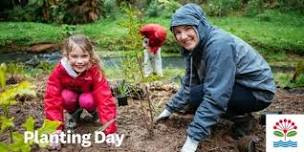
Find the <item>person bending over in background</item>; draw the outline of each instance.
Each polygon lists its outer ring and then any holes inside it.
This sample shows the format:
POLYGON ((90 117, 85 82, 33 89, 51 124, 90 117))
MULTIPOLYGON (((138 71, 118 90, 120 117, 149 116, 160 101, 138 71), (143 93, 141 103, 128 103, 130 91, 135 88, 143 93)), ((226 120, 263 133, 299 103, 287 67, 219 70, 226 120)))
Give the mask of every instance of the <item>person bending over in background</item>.
POLYGON ((141 35, 144 36, 143 42, 144 52, 144 76, 147 77, 151 74, 155 73, 160 76, 163 76, 162 68, 161 51, 161 47, 165 41, 166 39, 166 32, 165 28, 158 24, 147 24, 143 26, 142 26, 140 30, 141 35))

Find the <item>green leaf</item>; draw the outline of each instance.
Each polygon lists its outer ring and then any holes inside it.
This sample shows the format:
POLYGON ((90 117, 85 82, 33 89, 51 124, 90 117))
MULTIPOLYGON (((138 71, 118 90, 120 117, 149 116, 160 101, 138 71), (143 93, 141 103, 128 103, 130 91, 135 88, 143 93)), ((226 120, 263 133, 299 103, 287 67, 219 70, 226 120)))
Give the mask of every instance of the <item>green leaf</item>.
POLYGON ((8 148, 7 144, 3 143, 0 143, 0 151, 3 152, 9 152, 9 146, 8 148))
MULTIPOLYGON (((61 122, 59 121, 52 121, 45 119, 43 124, 41 128, 38 129, 38 133, 39 137, 43 134, 50 134, 55 133, 56 129, 61 125, 61 122)), ((45 147, 49 144, 45 143, 39 143, 39 146, 41 147, 45 147)))
POLYGON ((13 121, 14 117, 10 118, 4 117, 5 116, 0 116, 0 120, 1 124, 0 132, 2 132, 6 129, 10 127, 13 127, 14 125, 13 121))
POLYGON ((47 134, 54 133, 59 126, 60 126, 61 122, 59 121, 52 121, 45 119, 43 124, 41 128, 38 129, 39 136, 42 134, 47 134))
POLYGON ((3 88, 5 87, 6 83, 5 73, 6 73, 1 67, 0 69, 0 87, 3 88))
POLYGON ((24 143, 24 139, 23 134, 21 134, 17 132, 13 132, 13 142, 10 146, 10 150, 17 152, 30 152, 31 150, 31 143, 24 143))
POLYGON ((22 96, 27 95, 31 96, 35 96, 36 95, 34 90, 33 88, 34 86, 29 83, 30 82, 24 81, 16 85, 13 85, 7 86, 4 92, 0 93, 0 105, 12 105, 16 103, 15 96, 18 94, 22 96))
POLYGON ((28 117, 24 124, 21 126, 23 127, 27 130, 25 131, 34 131, 35 121, 33 118, 34 117, 29 116, 31 117, 28 117))
POLYGON ((274 135, 280 137, 284 137, 284 134, 282 132, 278 131, 274 131, 274 135))
POLYGON ((5 88, 6 84, 6 69, 4 64, 1 64, 0 67, 0 86, 1 88, 5 88))
POLYGON ((290 131, 287 135, 287 137, 292 137, 298 134, 297 133, 296 131, 290 131))

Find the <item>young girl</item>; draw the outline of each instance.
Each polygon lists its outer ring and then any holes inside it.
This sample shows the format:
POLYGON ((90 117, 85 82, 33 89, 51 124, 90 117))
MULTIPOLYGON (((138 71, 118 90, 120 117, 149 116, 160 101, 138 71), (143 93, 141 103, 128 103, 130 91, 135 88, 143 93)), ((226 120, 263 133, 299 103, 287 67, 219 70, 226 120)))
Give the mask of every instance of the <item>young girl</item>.
MULTIPOLYGON (((111 121, 113 122, 105 129, 105 134, 110 134, 115 133, 117 129, 115 120, 113 121, 116 117, 116 106, 108 83, 105 77, 101 71, 101 67, 99 65, 100 60, 96 54, 95 54, 93 45, 87 37, 83 35, 70 36, 64 43, 63 48, 63 57, 51 74, 47 82, 47 86, 44 101, 44 110, 46 119, 64 122, 64 117, 63 113, 65 109, 68 115, 67 119, 66 128, 72 129, 76 127, 76 123, 79 118, 82 109, 84 109, 91 113, 93 118, 98 116, 101 124, 105 124, 111 121)), ((57 130, 62 130, 64 125, 61 125, 57 130)))
POLYGON ((143 46, 144 48, 144 76, 146 77, 155 72, 158 76, 163 76, 162 68, 161 51, 161 46, 162 46, 166 39, 166 32, 165 28, 158 24, 147 24, 143 26, 142 26, 140 30, 141 35, 144 36, 143 46))

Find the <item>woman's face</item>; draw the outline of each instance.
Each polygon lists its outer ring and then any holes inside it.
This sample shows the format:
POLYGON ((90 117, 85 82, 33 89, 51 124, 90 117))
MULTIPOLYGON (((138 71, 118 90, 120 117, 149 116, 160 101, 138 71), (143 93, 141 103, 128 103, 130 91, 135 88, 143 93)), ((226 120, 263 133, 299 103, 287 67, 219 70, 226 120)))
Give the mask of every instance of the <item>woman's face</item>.
POLYGON ((83 51, 80 47, 76 46, 74 46, 72 51, 68 53, 68 60, 72 67, 77 73, 81 73, 88 69, 90 64, 90 56, 88 52, 87 51, 83 51))
POLYGON ((188 25, 180 25, 182 26, 177 26, 173 28, 173 32, 177 41, 179 44, 181 46, 186 49, 186 50, 191 51, 196 47, 199 41, 197 34, 193 27, 188 25))

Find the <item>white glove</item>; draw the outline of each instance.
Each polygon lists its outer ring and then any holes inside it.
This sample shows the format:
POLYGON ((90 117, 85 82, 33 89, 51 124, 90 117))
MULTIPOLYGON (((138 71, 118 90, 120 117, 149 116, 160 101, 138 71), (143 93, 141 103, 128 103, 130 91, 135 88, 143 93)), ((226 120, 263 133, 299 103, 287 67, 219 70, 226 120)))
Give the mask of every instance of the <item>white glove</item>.
POLYGON ((162 113, 161 111, 161 114, 155 119, 155 123, 158 123, 159 121, 168 119, 171 115, 172 113, 166 109, 164 109, 162 113))
POLYGON ((195 152, 198 146, 199 142, 192 139, 188 136, 187 137, 186 142, 184 144, 181 150, 181 152, 195 152))
MULTIPOLYGON (((58 137, 58 141, 53 140, 55 141, 50 140, 49 142, 49 146, 48 149, 53 150, 61 150, 61 144, 59 140, 59 139, 58 137)), ((59 136, 60 133, 61 135, 62 131, 63 130, 58 130, 54 133, 52 134, 57 134, 59 136)), ((52 139, 56 139, 54 138, 49 138, 52 139)))

